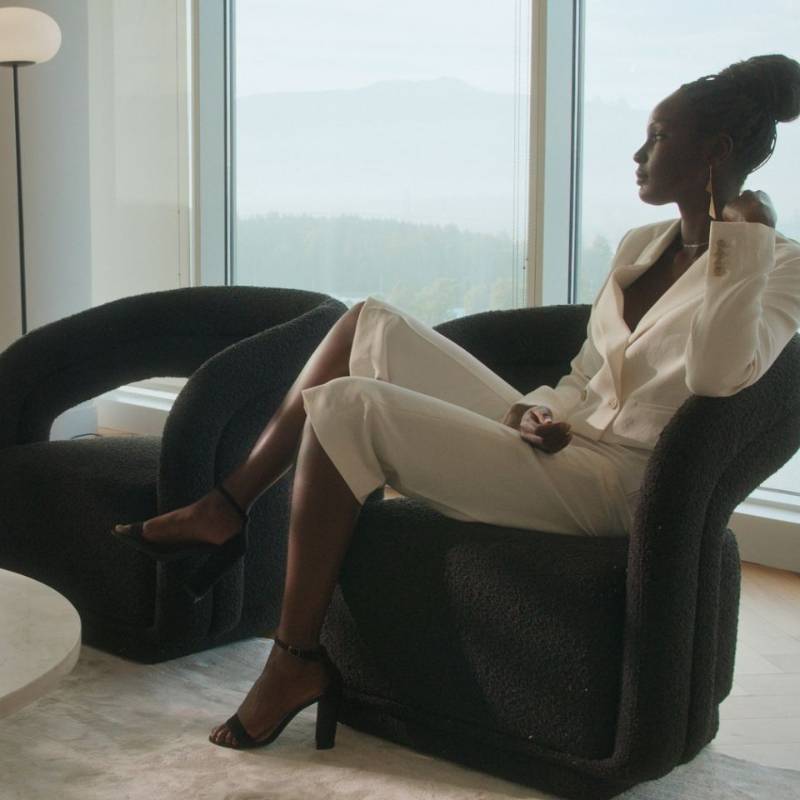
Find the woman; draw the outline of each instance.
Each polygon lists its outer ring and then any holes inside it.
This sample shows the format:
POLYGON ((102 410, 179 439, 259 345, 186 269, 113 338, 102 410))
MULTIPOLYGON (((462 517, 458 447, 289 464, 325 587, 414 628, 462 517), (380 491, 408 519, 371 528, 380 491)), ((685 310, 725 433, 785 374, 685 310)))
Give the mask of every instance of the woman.
POLYGON ((287 568, 280 622, 265 668, 232 718, 210 733, 212 743, 237 749, 271 743, 300 709, 318 701, 317 747, 333 747, 341 678, 319 642, 321 628, 360 508, 367 495, 386 483, 458 519, 579 535, 606 535, 630 531, 632 505, 655 441, 674 410, 691 394, 729 395, 755 382, 766 371, 800 325, 800 245, 775 233, 775 213, 765 193, 739 191, 746 176, 768 158, 774 146, 776 121, 788 121, 800 114, 800 64, 782 56, 764 56, 737 63, 719 73, 680 87, 652 111, 645 142, 634 156, 641 200, 654 204, 677 203, 681 219, 635 229, 622 240, 609 276, 594 302, 584 345, 555 389, 545 385, 524 396, 455 344, 408 315, 371 297, 353 306, 329 332, 305 366, 246 459, 218 488, 191 505, 132 526, 116 526, 116 535, 162 559, 181 554, 191 547, 214 551, 201 592, 242 548, 247 507, 297 460, 291 505, 287 568))

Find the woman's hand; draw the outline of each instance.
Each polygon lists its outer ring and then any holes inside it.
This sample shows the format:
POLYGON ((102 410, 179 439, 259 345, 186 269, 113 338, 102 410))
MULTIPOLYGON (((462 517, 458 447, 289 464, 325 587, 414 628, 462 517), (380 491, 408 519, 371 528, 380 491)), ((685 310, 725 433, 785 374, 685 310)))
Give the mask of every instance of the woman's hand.
POLYGON ((512 409, 515 413, 509 412, 503 420, 504 424, 519 430, 521 437, 535 447, 549 453, 557 452, 567 445, 571 440, 570 425, 566 422, 553 423, 552 412, 547 406, 535 405, 524 410, 520 417, 521 408, 512 409))
POLYGON ((765 192, 759 190, 755 191, 745 190, 737 198, 724 206, 721 217, 722 221, 733 222, 759 222, 770 227, 774 228, 777 220, 777 214, 770 198, 765 192))

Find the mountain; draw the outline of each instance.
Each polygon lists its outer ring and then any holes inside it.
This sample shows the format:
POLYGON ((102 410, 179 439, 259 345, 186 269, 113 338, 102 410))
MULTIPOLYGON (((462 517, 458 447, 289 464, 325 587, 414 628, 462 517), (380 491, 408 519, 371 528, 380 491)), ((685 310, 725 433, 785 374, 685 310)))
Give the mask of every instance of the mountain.
MULTIPOLYGON (((357 90, 254 95, 237 100, 237 203, 240 216, 271 212, 328 216, 343 214, 421 223, 451 224, 485 233, 511 232, 513 216, 515 97, 479 90, 455 79, 443 79, 417 82, 402 81, 382 82, 357 90)), ((526 172, 524 160, 516 174, 526 172)))
MULTIPOLYGON (((475 232, 511 234, 514 229, 514 188, 520 186, 523 213, 527 202, 527 103, 516 103, 514 95, 483 91, 451 77, 427 81, 384 81, 356 90, 263 94, 244 97, 237 100, 237 203, 240 216, 271 213, 329 216, 348 215, 442 225, 452 224, 475 232), (515 140, 524 142, 515 161, 515 140)), ((626 104, 588 99, 584 108, 582 220, 584 244, 589 245, 600 235, 614 247, 628 228, 677 215, 676 206, 648 207, 638 199, 632 156, 644 139, 648 112, 626 104)), ((795 199, 796 169, 788 167, 789 154, 800 146, 800 126, 781 126, 774 161, 752 176, 751 185, 768 190, 778 206, 781 229, 789 235, 800 236, 800 210, 795 199)))

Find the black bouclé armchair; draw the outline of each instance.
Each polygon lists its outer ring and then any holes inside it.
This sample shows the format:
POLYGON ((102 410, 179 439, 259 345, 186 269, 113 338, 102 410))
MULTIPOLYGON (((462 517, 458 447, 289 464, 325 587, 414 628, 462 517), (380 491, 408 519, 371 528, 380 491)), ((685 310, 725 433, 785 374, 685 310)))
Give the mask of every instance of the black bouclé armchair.
POLYGON ((157 662, 263 632, 280 618, 291 470, 258 499, 251 510, 250 550, 197 605, 179 583, 196 560, 157 564, 110 534, 112 523, 145 519, 199 499, 243 459, 319 342, 347 307, 324 294, 296 290, 249 287, 196 287, 144 294, 107 303, 36 329, 12 344, 0 357, 0 567, 20 572, 47 583, 67 597, 81 614, 84 642, 138 661, 157 662), (168 415, 162 437, 150 436, 48 441, 52 423, 61 412, 120 385, 156 376, 189 377, 168 415))
MULTIPOLYGON (((792 456, 800 444, 800 336, 795 336, 761 380, 731 397, 689 397, 664 428, 647 467, 631 537, 591 538, 512 529, 450 519, 411 498, 384 499, 377 491, 364 504, 322 632, 322 640, 344 676, 346 697, 340 720, 356 729, 568 798, 604 800, 642 781, 658 778, 695 756, 718 732, 718 706, 731 690, 737 628, 740 570, 737 542, 727 525, 734 508, 792 456)), ((436 329, 461 345, 523 392, 563 376, 585 338, 590 305, 567 305, 482 313, 441 324, 436 329)))

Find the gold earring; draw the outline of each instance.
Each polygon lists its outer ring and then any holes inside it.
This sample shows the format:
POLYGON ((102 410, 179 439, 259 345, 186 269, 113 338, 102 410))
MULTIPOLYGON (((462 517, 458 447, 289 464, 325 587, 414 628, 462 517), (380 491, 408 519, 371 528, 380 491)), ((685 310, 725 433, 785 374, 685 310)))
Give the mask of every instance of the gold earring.
POLYGON ((710 195, 709 210, 709 215, 712 220, 718 220, 714 201, 713 184, 713 169, 711 164, 709 164, 709 178, 705 190, 710 195))

